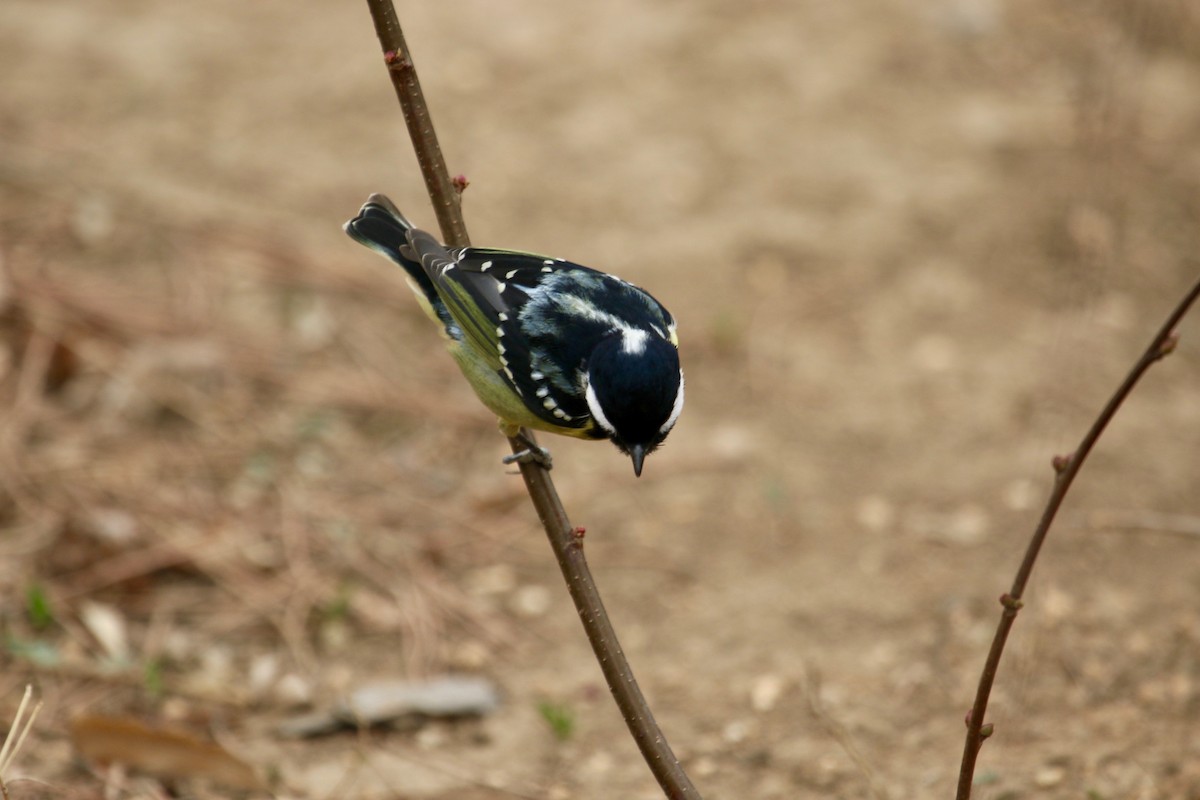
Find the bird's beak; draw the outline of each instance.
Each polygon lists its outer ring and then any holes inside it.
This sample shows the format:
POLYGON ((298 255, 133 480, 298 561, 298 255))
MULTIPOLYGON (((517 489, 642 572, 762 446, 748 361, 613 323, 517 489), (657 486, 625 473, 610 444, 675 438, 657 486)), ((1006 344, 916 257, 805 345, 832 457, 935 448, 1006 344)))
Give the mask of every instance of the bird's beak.
POLYGON ((633 464, 635 476, 640 477, 643 467, 643 463, 646 453, 646 448, 641 445, 634 445, 630 447, 630 454, 633 464))

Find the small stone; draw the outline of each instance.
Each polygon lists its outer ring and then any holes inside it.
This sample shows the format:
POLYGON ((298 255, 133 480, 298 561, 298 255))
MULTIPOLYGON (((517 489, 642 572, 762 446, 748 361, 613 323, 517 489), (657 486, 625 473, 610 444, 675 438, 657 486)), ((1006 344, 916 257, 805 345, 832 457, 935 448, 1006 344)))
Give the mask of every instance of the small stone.
POLYGON ((1014 511, 1026 511, 1032 507, 1038 496, 1038 491, 1033 481, 1023 478, 1009 482, 1004 488, 1002 496, 1005 506, 1014 511))
POLYGON ((1040 788, 1051 788, 1061 784, 1065 777, 1066 771, 1064 768, 1056 766, 1047 766, 1041 768, 1035 773, 1034 780, 1035 785, 1040 788))
POLYGON ((138 528, 136 520, 129 512, 116 508, 98 508, 90 510, 89 519, 89 531, 98 538, 107 542, 118 545, 128 545, 136 539, 138 528))
POLYGON ((514 568, 507 564, 495 564, 472 571, 466 576, 466 586, 472 594, 484 596, 502 594, 513 591, 517 585, 517 577, 514 568))
POLYGON ((528 618, 543 616, 549 609, 552 602, 552 594, 546 587, 538 585, 527 585, 520 588, 515 594, 512 600, 512 610, 520 616, 528 618))
POLYGON ((583 769, 586 774, 598 777, 607 775, 611 773, 617 765, 616 760, 611 753, 603 750, 597 750, 590 755, 583 764, 583 769))
POLYGON ((289 673, 282 676, 275 685, 274 694, 281 703, 288 706, 299 706, 308 705, 311 701, 313 692, 311 683, 296 673, 289 673))
POLYGON ((751 689, 751 705, 754 710, 761 713, 772 710, 777 704, 783 692, 785 685, 783 678, 777 674, 768 674, 757 676, 751 689))
POLYGON ((251 663, 248 676, 249 691, 255 696, 259 696, 269 689, 279 675, 280 663, 278 656, 272 652, 257 656, 251 663))
POLYGON ((747 722, 743 720, 734 720, 726 724, 722 730, 722 737, 725 742, 729 744, 737 744, 745 741, 749 734, 749 726, 747 722))
POLYGON ((895 508, 891 501, 879 495, 867 495, 859 500, 855 509, 855 517, 857 522, 868 530, 874 533, 884 532, 894 524, 896 516, 895 508))
POLYGON ((958 360, 958 348, 952 339, 943 335, 931 334, 919 338, 913 348, 912 357, 914 365, 925 372, 938 373, 947 371, 954 367, 958 360))

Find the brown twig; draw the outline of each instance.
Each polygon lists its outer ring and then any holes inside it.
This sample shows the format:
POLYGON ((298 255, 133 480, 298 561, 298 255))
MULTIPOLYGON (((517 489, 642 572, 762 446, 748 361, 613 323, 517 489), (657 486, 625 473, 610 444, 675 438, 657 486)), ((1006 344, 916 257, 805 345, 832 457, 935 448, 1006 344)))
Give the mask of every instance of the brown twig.
MULTIPOLYGON (((529 495, 547 534, 588 637, 612 693, 637 744, 667 798, 699 798, 699 794, 678 762, 653 716, 621 648, 584 557, 582 531, 571 524, 547 471, 537 463, 523 463, 520 467, 529 495)), ((461 212, 460 195, 467 182, 463 178, 451 179, 444 160, 392 0, 367 0, 389 71, 446 244, 453 247, 468 246, 469 240, 461 212)), ((529 447, 518 438, 508 440, 515 454, 529 447)), ((522 429, 522 433, 532 443, 533 434, 522 429)))
POLYGON ((1003 608, 994 638, 981 674, 974 703, 966 719, 967 732, 960 769, 956 800, 969 800, 977 757, 983 742, 992 732, 992 726, 984 722, 989 696, 1009 633, 1023 604, 1022 597, 1041 548, 1057 513, 1075 478, 1100 436, 1142 376, 1153 364, 1173 351, 1178 341, 1175 329, 1200 294, 1198 281, 1176 306, 1095 420, 1075 451, 1067 455, 1054 457, 1052 463, 1056 473, 1054 484, 1041 518, 1031 538, 1010 590, 999 599, 1003 608))

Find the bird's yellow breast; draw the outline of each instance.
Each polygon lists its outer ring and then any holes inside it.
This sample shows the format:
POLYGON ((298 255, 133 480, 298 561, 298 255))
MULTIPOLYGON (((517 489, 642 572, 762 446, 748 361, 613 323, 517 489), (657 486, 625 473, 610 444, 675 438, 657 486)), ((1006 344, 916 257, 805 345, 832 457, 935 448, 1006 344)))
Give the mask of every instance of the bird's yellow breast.
POLYGON ((468 343, 451 340, 448 346, 459 367, 479 398, 499 419, 506 435, 515 435, 517 427, 523 427, 577 438, 590 439, 596 438, 593 434, 596 425, 590 419, 584 427, 578 428, 554 425, 540 418, 527 408, 523 400, 485 360, 468 343))

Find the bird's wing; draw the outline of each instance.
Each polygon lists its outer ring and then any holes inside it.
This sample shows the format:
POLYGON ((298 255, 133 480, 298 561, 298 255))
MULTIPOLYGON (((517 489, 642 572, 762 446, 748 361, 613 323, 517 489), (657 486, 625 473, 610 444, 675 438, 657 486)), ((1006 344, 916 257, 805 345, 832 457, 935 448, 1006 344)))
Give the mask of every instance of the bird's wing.
MULTIPOLYGON (((584 428, 592 424, 576 375, 557 372, 532 354, 528 327, 522 324, 521 310, 536 298, 545 299, 553 289, 547 278, 554 273, 569 271, 573 275, 590 275, 603 280, 603 274, 571 262, 530 253, 479 248, 466 248, 447 251, 425 234, 414 232, 411 242, 449 311, 461 328, 469 345, 520 395, 534 414, 554 426, 584 428)), ((585 336, 576 339, 583 347, 585 336)))

